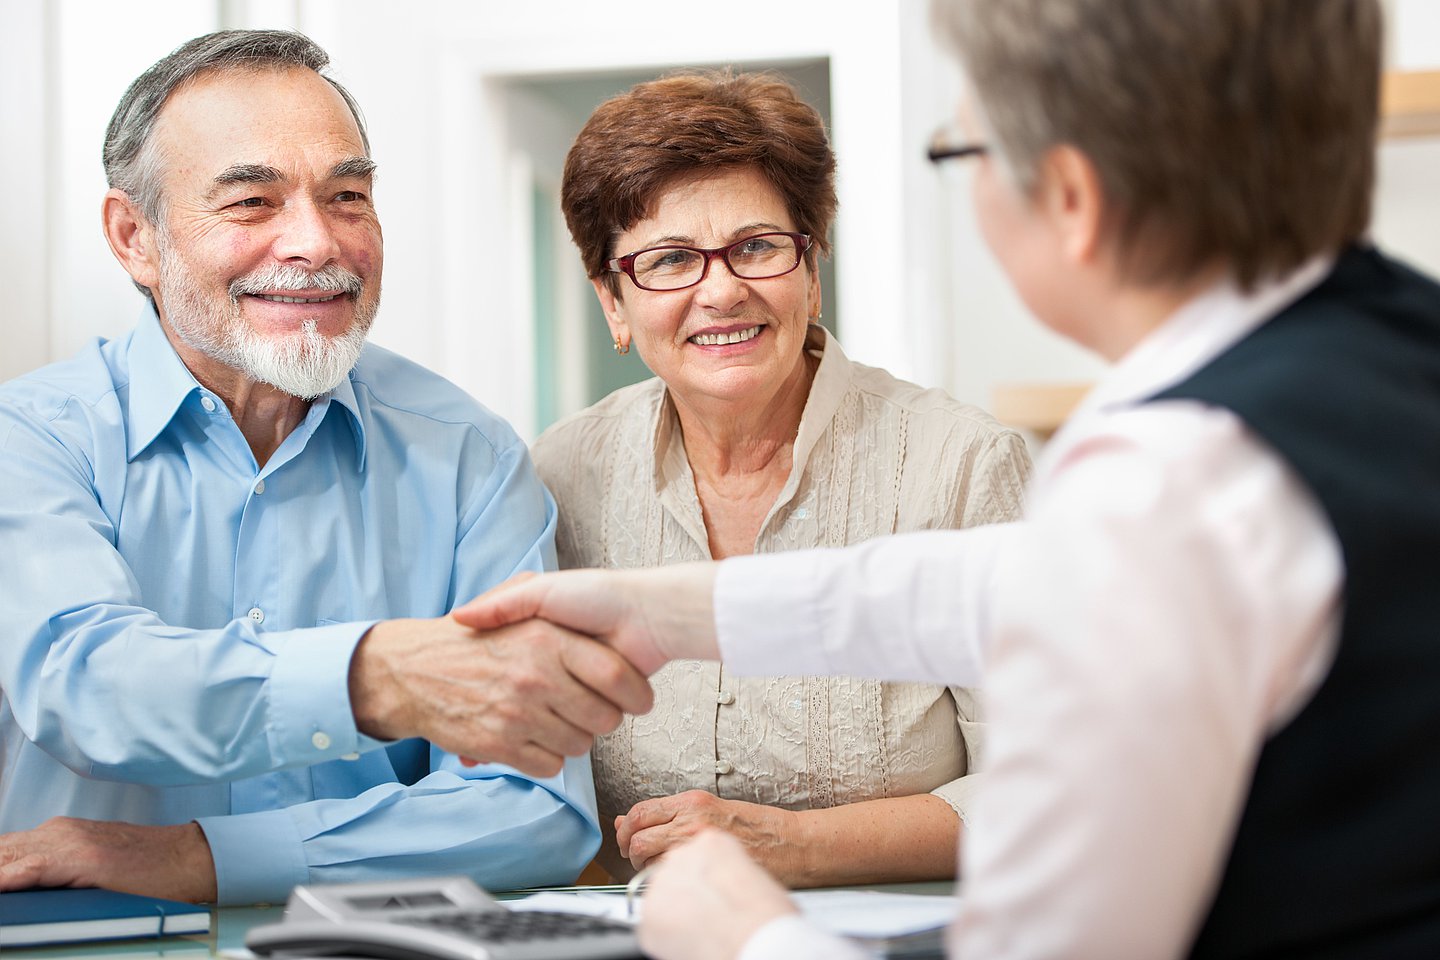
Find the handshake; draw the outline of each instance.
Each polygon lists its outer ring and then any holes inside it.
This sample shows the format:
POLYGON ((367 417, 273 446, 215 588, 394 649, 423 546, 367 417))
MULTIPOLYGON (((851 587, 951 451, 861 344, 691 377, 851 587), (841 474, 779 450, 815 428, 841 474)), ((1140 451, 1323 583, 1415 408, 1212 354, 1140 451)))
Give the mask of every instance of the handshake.
POLYGON ((422 738, 473 763, 503 763, 535 777, 558 774, 566 757, 588 753, 595 736, 615 730, 625 713, 643 714, 653 705, 648 677, 671 659, 717 659, 713 599, 716 564, 688 564, 652 570, 615 571, 582 570, 540 575, 522 574, 436 620, 395 620, 378 623, 365 635, 352 658, 349 679, 351 703, 359 731, 377 739, 422 738))

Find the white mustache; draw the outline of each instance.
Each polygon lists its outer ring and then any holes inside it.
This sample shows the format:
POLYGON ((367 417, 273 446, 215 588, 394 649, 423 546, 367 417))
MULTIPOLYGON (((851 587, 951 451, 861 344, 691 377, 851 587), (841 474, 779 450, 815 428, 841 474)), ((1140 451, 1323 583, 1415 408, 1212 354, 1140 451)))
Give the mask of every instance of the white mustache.
POLYGON ((236 279, 229 284, 229 291, 232 301, 243 295, 284 290, 321 290, 347 293, 357 298, 363 289, 363 281, 354 273, 342 267, 333 264, 312 272, 296 266, 272 265, 236 279))

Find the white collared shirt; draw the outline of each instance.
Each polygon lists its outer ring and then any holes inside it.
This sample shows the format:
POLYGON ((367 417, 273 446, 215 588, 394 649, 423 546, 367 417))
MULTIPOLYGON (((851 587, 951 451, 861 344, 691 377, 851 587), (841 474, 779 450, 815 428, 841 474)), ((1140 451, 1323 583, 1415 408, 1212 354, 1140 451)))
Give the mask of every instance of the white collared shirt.
MULTIPOLYGON (((741 558, 723 564, 716 589, 717 628, 725 663, 733 672, 839 672, 974 685, 984 678, 993 724, 984 767, 990 773, 962 850, 962 906, 949 942, 953 954, 971 960, 1065 957, 1160 960, 1185 954, 1212 899, 1263 741, 1307 702, 1328 670, 1337 640, 1343 567, 1339 545, 1318 504, 1289 467, 1230 412, 1191 401, 1141 402, 1193 373, 1317 283, 1331 267, 1327 258, 1246 296, 1225 282, 1187 303, 1122 359, 1051 442, 1037 465, 1024 523, 904 536, 838 551, 741 558)), ((851 956, 850 950, 791 918, 759 931, 742 955, 746 959, 851 956)))

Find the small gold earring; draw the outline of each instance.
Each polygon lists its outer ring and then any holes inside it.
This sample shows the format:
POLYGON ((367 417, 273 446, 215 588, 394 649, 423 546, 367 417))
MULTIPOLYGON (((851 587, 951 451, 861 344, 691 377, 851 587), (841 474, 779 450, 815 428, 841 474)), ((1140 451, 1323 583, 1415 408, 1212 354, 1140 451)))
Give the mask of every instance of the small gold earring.
POLYGON ((630 351, 630 345, 627 343, 623 343, 619 337, 614 338, 614 349, 617 355, 627 355, 630 351))

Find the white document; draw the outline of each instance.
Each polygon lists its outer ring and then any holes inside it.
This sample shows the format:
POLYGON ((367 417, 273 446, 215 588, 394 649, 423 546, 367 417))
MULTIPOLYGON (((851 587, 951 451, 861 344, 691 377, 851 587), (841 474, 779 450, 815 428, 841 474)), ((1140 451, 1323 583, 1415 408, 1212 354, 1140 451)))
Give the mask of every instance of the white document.
MULTIPOLYGON (((806 918, 817 927, 842 936, 872 939, 899 937, 945 927, 956 914, 957 897, 846 890, 814 890, 791 893, 791 897, 806 918)), ((631 923, 639 918, 629 916, 625 894, 578 892, 542 892, 520 900, 507 901, 502 904, 513 910, 546 911, 586 914, 631 923)))

